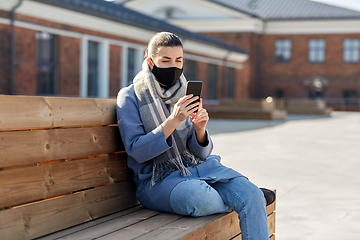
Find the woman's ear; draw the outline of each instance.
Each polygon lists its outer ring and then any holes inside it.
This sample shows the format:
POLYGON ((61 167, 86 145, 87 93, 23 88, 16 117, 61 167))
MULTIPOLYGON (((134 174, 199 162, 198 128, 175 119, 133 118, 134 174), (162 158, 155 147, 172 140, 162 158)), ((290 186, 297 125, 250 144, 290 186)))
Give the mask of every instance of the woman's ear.
POLYGON ((150 70, 152 70, 154 65, 153 62, 149 56, 147 59, 147 64, 150 70))

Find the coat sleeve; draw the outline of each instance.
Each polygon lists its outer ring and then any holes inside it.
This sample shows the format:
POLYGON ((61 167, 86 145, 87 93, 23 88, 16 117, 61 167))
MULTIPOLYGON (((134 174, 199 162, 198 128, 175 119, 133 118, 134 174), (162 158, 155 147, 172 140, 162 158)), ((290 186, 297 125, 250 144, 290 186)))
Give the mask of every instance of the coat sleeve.
POLYGON ((170 137, 168 141, 166 139, 161 126, 159 126, 150 132, 146 133, 140 117, 138 105, 133 86, 131 86, 121 89, 118 94, 117 99, 117 117, 118 125, 122 140, 127 154, 139 163, 143 163, 152 159, 172 147, 172 142, 170 137))
POLYGON ((195 130, 192 135, 188 140, 188 147, 191 152, 196 156, 202 159, 204 159, 208 157, 211 153, 213 149, 213 144, 211 139, 208 133, 208 131, 206 131, 207 139, 207 144, 206 146, 202 145, 199 144, 196 138, 195 130))

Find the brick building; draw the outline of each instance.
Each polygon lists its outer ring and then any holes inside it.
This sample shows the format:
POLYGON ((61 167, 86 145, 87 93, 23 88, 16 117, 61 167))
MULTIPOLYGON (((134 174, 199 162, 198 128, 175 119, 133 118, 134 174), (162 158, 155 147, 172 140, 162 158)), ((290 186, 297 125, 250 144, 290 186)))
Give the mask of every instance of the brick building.
POLYGON ((140 70, 143 57, 146 46, 151 37, 158 31, 169 31, 178 34, 184 43, 184 55, 187 60, 185 64, 185 72, 188 79, 205 81, 203 92, 204 98, 211 99, 216 99, 222 94, 232 98, 243 96, 248 96, 248 83, 244 78, 243 62, 247 59, 247 53, 243 49, 204 35, 195 33, 139 13, 110 2, 99 0, 1 0, 0 5, 0 94, 39 95, 53 95, 83 97, 115 97, 120 88, 129 85, 136 73, 140 70), (14 25, 14 31, 11 30, 14 25))
POLYGON ((250 98, 273 96, 277 98, 296 99, 312 99, 323 98, 331 105, 342 103, 360 105, 360 65, 359 58, 360 24, 360 12, 350 10, 307 0, 207 0, 192 1, 188 0, 175 1, 157 0, 131 0, 125 1, 117 0, 120 4, 142 13, 157 17, 172 24, 197 32, 205 33, 210 36, 223 40, 230 44, 246 49, 249 53, 249 58, 244 65, 244 81, 249 83, 250 98))

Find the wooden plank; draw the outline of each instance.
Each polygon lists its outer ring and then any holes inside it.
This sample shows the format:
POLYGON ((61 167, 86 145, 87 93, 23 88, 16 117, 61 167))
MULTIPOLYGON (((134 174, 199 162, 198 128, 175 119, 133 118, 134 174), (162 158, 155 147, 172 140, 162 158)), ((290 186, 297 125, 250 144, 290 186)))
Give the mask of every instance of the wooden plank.
POLYGON ((52 240, 57 239, 72 238, 68 236, 71 236, 72 234, 76 234, 79 232, 83 232, 81 233, 87 234, 88 231, 92 231, 95 226, 100 225, 105 225, 106 227, 107 222, 110 222, 120 217, 142 210, 144 208, 140 205, 137 205, 137 206, 114 213, 108 215, 103 217, 74 226, 66 229, 37 238, 37 240, 52 240))
POLYGON ((63 162, 23 168, 18 168, 0 171, 0 208, 9 207, 59 195, 106 184, 120 181, 132 178, 132 173, 128 168, 126 164, 126 153, 119 153, 117 154, 104 156, 67 162, 63 162))
POLYGON ((97 125, 106 125, 116 123, 116 99, 101 99, 79 98, 49 97, 27 96, 16 96, 0 95, 0 130, 21 129, 28 129, 45 128, 69 126, 82 126, 86 125, 90 126, 97 125))
POLYGON ((170 222, 176 221, 178 219, 182 217, 182 216, 174 214, 166 213, 160 213, 162 214, 156 215, 156 216, 125 228, 107 235, 97 239, 102 240, 111 240, 115 239, 128 240, 133 239, 144 234, 145 233, 150 232, 163 226, 170 222))
POLYGON ((127 181, 76 193, 69 195, 50 199, 26 205, 11 209, 0 211, 0 236, 4 239, 10 240, 15 239, 30 239, 63 229, 118 211, 137 205, 138 203, 135 197, 135 185, 131 182, 127 181))
POLYGON ((59 129, 26 131, 6 132, 0 132, 0 168, 20 165, 31 164, 40 162, 81 157, 100 154, 117 152, 124 150, 118 128, 115 126, 108 126, 104 127, 81 128, 59 129))
MULTIPOLYGON (((71 240, 73 239, 80 240, 97 239, 118 231, 127 227, 133 225, 161 214, 160 212, 147 209, 143 209, 138 211, 112 219, 112 220, 92 227, 83 231, 80 231, 67 236, 61 238, 61 240, 71 240)), ((124 234, 122 234, 120 239, 124 240, 124 234)))
POLYGON ((210 223, 221 217, 225 216, 227 214, 215 214, 210 216, 199 217, 195 218, 190 216, 184 216, 177 220, 167 224, 161 227, 150 232, 146 233, 135 239, 138 240, 162 240, 177 239, 182 236, 210 223))
POLYGON ((240 229, 239 224, 238 215, 236 212, 232 212, 224 216, 188 234, 183 237, 179 238, 181 240, 190 240, 211 239, 230 239, 240 233, 240 229))
POLYGON ((275 218, 276 214, 275 212, 271 214, 268 217, 268 222, 269 232, 269 236, 273 235, 274 233, 275 235, 275 218))
POLYGON ((52 126, 52 114, 51 110, 47 107, 45 99, 42 97, 15 96, 14 96, 0 95, 0 129, 4 130, 5 129, 30 128, 48 127, 52 126))
MULTIPOLYGON (((276 198, 275 201, 270 205, 266 207, 266 211, 268 216, 273 212, 276 210, 276 198)), ((276 189, 269 189, 272 190, 276 195, 276 189)))
POLYGON ((72 126, 83 126, 104 125, 113 124, 117 123, 116 116, 116 99, 102 99, 80 98, 45 98, 50 107, 53 113, 53 127, 72 126))

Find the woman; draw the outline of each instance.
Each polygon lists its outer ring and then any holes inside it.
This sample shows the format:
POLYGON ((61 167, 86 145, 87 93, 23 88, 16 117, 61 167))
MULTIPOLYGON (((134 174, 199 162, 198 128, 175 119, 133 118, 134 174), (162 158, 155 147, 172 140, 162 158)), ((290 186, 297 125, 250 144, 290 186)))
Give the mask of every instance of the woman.
MULTIPOLYGON (((117 99, 117 115, 119 127, 123 142, 128 155, 127 164, 134 173, 134 178, 137 188, 137 198, 143 206, 151 209, 185 215, 200 216, 228 212, 235 210, 239 215, 242 239, 269 239, 264 193, 241 174, 232 169, 221 165, 219 156, 210 155, 213 148, 213 144, 206 129, 209 118, 207 111, 202 106, 202 100, 194 103, 198 98, 191 95, 185 96, 186 86, 186 79, 182 73, 184 64, 182 43, 176 35, 166 32, 156 34, 150 41, 146 51, 142 69, 134 79, 133 84, 120 90, 117 99)), ((264 190, 268 195, 273 192, 264 190)))

